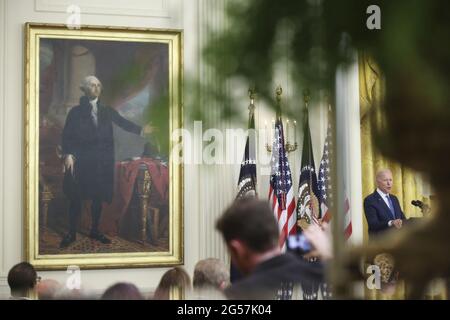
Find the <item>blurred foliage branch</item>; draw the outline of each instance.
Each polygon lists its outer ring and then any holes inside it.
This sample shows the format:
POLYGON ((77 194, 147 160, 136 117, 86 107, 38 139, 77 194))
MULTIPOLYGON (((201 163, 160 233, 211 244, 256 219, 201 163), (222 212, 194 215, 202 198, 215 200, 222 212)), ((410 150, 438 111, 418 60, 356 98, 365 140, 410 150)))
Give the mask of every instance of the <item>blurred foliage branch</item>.
MULTIPOLYGON (((449 29, 448 25, 450 8, 448 1, 396 0, 397 1, 337 0, 249 0, 247 1, 229 1, 227 16, 229 29, 214 34, 204 50, 204 58, 213 67, 215 74, 223 83, 235 79, 243 80, 249 86, 256 87, 259 97, 269 100, 269 105, 274 106, 274 88, 273 84, 276 62, 284 58, 289 59, 291 63, 288 71, 294 82, 294 88, 309 87, 314 92, 324 90, 333 96, 336 67, 351 61, 355 49, 373 56, 380 65, 385 74, 389 88, 402 85, 394 80, 401 73, 425 80, 430 99, 440 100, 447 95, 449 73, 443 70, 441 66, 448 66, 449 48, 448 41, 449 29), (366 13, 367 6, 377 4, 381 10, 381 30, 369 30, 365 25, 370 14, 366 13), (280 51, 278 47, 280 31, 289 33, 288 56, 280 57, 280 51)), ((223 115, 232 116, 237 113, 235 105, 222 93, 218 92, 216 88, 210 88, 216 97, 223 101, 223 115)))

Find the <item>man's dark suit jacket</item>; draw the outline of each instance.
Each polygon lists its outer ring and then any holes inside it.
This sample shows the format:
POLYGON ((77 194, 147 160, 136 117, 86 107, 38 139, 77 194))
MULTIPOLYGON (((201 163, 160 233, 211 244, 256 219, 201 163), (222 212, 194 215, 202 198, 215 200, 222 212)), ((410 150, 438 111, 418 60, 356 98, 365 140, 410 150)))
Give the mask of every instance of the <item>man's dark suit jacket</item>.
POLYGON ((324 279, 324 269, 322 264, 310 263, 289 253, 286 253, 267 260, 259 264, 252 273, 231 285, 225 292, 228 299, 275 300, 277 292, 281 287, 283 283, 289 283, 311 285, 316 283, 316 288, 324 279))
POLYGON ((141 127, 124 118, 115 109, 102 105, 98 100, 97 107, 97 126, 94 124, 91 113, 92 107, 87 97, 83 96, 80 100, 80 105, 73 107, 68 114, 63 131, 62 140, 62 150, 64 154, 71 154, 75 157, 74 172, 74 176, 67 180, 67 172, 63 184, 64 191, 69 198, 94 199, 94 198, 111 203, 112 198, 114 181, 114 150, 113 123, 127 131, 139 135, 141 132, 141 127))
MULTIPOLYGON (((388 225, 389 220, 395 220, 389 208, 379 193, 375 189, 375 191, 364 199, 364 210, 368 225, 369 235, 376 235, 390 228, 388 225)), ((399 202, 396 196, 389 194, 392 201, 395 213, 395 219, 399 219, 406 220, 405 216, 401 209, 399 202)))

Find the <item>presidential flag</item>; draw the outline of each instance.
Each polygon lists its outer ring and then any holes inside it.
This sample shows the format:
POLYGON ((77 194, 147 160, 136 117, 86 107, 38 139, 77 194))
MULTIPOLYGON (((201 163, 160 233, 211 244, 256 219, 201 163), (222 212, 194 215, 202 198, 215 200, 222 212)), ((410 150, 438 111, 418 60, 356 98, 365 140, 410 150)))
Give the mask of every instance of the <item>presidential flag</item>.
POLYGON ((313 223, 320 224, 320 220, 321 216, 319 204, 319 192, 315 167, 308 117, 308 113, 307 109, 305 113, 304 130, 304 135, 299 183, 297 206, 297 224, 300 232, 311 224, 313 223))
MULTIPOLYGON (((304 124, 304 135, 299 182, 297 205, 297 221, 298 233, 300 233, 310 225, 313 224, 320 224, 320 220, 321 216, 319 202, 319 192, 311 139, 308 115, 308 110, 306 108, 304 124)), ((319 284, 315 283, 302 283, 303 297, 306 300, 314 300, 318 299, 319 289, 319 284)), ((315 258, 307 260, 312 264, 318 264, 319 262, 315 258)))
POLYGON ((249 108, 249 115, 248 134, 243 159, 241 163, 240 172, 238 183, 238 190, 236 198, 237 199, 248 196, 257 196, 256 187, 257 182, 256 169, 256 135, 255 128, 254 111, 255 107, 252 98, 249 108))
MULTIPOLYGON (((252 95, 249 110, 248 135, 247 137, 243 159, 241 163, 238 184, 238 190, 236 200, 245 197, 257 197, 256 187, 257 183, 256 166, 256 138, 254 114, 255 107, 252 95)), ((233 283, 242 278, 242 275, 232 262, 230 264, 230 282, 233 283)))

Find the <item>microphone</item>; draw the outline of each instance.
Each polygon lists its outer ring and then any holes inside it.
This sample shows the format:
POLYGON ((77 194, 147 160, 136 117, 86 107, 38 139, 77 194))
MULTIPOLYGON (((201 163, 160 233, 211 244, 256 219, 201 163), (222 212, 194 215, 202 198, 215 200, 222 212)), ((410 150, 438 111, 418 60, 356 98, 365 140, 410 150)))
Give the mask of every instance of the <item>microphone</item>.
POLYGON ((420 208, 422 213, 429 213, 430 211, 430 206, 427 204, 426 204, 419 200, 412 200, 411 203, 414 206, 416 206, 420 208))
POLYGON ((420 208, 421 210, 423 207, 424 203, 422 201, 418 200, 412 200, 411 203, 412 205, 420 208))

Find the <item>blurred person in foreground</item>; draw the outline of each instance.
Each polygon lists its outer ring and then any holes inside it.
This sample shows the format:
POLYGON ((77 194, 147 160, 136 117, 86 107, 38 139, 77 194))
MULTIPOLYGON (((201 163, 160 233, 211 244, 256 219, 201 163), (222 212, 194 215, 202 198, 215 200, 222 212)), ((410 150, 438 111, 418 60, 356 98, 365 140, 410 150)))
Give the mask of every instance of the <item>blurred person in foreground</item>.
POLYGON ((180 299, 186 294, 190 293, 191 287, 191 281, 189 276, 187 272, 181 267, 175 267, 165 272, 161 279, 152 299, 155 300, 168 300, 171 298, 170 294, 172 290, 180 290, 178 291, 181 295, 180 299))
POLYGON ((196 263, 194 270, 193 283, 194 294, 193 299, 208 299, 213 300, 220 299, 224 299, 225 297, 223 293, 224 289, 228 287, 230 283, 230 273, 227 266, 221 261, 215 258, 207 258, 196 263))
POLYGON ((37 295, 39 300, 52 300, 56 298, 60 294, 62 289, 62 285, 57 281, 53 279, 44 279, 37 283, 36 287, 37 295))
POLYGON ((138 288, 134 284, 121 282, 115 284, 111 286, 105 291, 100 299, 103 300, 142 300, 144 299, 138 288))
POLYGON ((249 198, 244 198, 233 203, 217 221, 216 228, 222 235, 225 241, 233 262, 242 273, 244 277, 225 290, 226 296, 231 299, 260 299, 269 300, 276 299, 278 291, 287 283, 302 284, 309 285, 323 281, 324 273, 322 265, 312 265, 300 258, 288 253, 282 253, 279 247, 279 235, 278 224, 268 202, 249 198))
POLYGON ((11 294, 10 299, 13 300, 29 300, 35 296, 35 292, 36 286, 40 279, 37 274, 36 270, 30 263, 26 262, 22 262, 15 265, 10 269, 7 279, 11 294))
POLYGON ((305 255, 305 258, 311 258, 316 257, 320 259, 324 262, 327 262, 333 258, 331 229, 329 223, 322 223, 321 225, 313 224, 303 231, 304 234, 311 244, 313 249, 312 251, 305 255))

